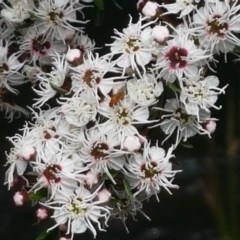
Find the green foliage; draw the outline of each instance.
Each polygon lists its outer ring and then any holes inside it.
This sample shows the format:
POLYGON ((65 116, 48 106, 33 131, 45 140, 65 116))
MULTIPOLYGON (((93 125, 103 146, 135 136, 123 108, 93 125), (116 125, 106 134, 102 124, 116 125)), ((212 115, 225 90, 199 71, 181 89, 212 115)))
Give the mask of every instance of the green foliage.
POLYGON ((95 5, 98 9, 103 11, 105 6, 105 1, 103 0, 96 0, 94 1, 95 5))

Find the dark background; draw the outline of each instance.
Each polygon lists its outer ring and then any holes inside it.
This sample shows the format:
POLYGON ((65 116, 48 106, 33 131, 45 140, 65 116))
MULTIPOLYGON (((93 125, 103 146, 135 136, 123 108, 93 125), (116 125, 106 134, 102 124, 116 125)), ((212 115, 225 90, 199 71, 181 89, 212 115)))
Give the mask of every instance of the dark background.
MULTIPOLYGON (((96 240, 225 240, 240 240, 240 228, 239 212, 240 198, 239 183, 240 159, 240 98, 239 89, 240 75, 239 64, 232 61, 234 57, 230 56, 227 64, 219 56, 218 75, 222 86, 229 84, 225 95, 219 97, 218 103, 223 106, 221 111, 213 111, 213 117, 219 118, 216 131, 210 140, 205 136, 198 136, 192 139, 193 148, 180 147, 175 153, 179 168, 184 171, 177 175, 175 182, 181 188, 173 192, 172 196, 162 190, 160 194, 160 204, 153 198, 149 202, 145 202, 144 211, 152 220, 150 222, 140 215, 135 223, 131 218, 127 222, 130 233, 126 233, 123 224, 119 221, 110 222, 107 232, 98 234, 96 240)), ((0 114, 0 188, 0 240, 34 240, 43 226, 38 225, 35 217, 35 213, 31 206, 17 207, 13 204, 13 193, 3 186, 5 170, 5 151, 9 150, 10 146, 5 136, 12 136, 24 124, 24 119, 18 119, 9 124, 1 112, 0 114)), ((107 0, 104 12, 98 12, 92 8, 87 10, 86 19, 89 15, 91 19, 86 32, 94 39, 99 47, 111 41, 110 37, 113 33, 113 28, 120 29, 127 25, 130 13, 134 18, 138 17, 135 8, 136 0, 118 0, 122 7, 120 11, 111 0, 107 0), (96 17, 97 13, 101 20, 100 26, 96 26, 96 17)), ((31 105, 32 93, 29 85, 20 87, 20 94, 17 98, 17 102, 24 106, 31 105)), ((75 239, 88 240, 92 239, 91 234, 78 235, 75 239)), ((57 239, 54 231, 47 239, 51 240, 57 239)))

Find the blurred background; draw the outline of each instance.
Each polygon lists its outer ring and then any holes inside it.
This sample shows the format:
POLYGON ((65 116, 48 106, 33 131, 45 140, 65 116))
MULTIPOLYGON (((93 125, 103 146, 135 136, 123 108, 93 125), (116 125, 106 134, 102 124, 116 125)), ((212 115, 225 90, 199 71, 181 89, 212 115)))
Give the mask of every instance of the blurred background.
MULTIPOLYGON (((220 56, 217 72, 222 86, 229 84, 225 95, 220 96, 218 103, 223 108, 219 111, 213 111, 212 116, 218 118, 217 129, 210 140, 205 136, 196 137, 191 139, 192 148, 180 147, 175 153, 179 169, 184 170, 175 178, 175 183, 179 185, 181 189, 173 191, 173 196, 163 191, 160 194, 160 204, 153 197, 149 202, 145 202, 143 211, 152 219, 149 221, 139 214, 138 221, 128 220, 127 224, 130 233, 126 232, 123 224, 119 221, 110 222, 107 232, 100 232, 95 240, 240 240, 240 234, 240 144, 240 63, 232 61, 234 57, 230 56, 227 64, 220 56)), ((18 119, 9 124, 4 118, 3 113, 0 114, 0 216, 0 240, 35 240, 41 231, 42 226, 38 226, 34 211, 30 206, 16 207, 13 202, 13 193, 3 186, 5 171, 5 152, 11 148, 5 136, 12 136, 24 124, 24 119, 18 119)), ((90 37, 95 39, 97 46, 102 46, 111 41, 110 37, 113 33, 114 28, 120 29, 127 25, 130 13, 135 19, 137 17, 136 6, 136 0, 105 0, 104 11, 94 8, 89 8, 86 12, 86 17, 91 19, 86 31, 90 37)), ((16 100, 22 106, 31 105, 32 97, 30 86, 26 85, 20 88, 20 94, 16 100)), ((87 233, 73 238, 76 240, 92 240, 92 235, 87 233)), ((53 240, 58 239, 53 231, 46 239, 53 240)))

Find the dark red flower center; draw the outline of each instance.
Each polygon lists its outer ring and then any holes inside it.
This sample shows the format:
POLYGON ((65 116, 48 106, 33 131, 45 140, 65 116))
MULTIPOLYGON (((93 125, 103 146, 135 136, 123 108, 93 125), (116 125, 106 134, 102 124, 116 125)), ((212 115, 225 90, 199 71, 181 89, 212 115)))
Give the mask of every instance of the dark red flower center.
POLYGON ((94 143, 93 146, 91 153, 92 156, 97 160, 105 158, 108 156, 108 152, 107 154, 106 152, 109 148, 107 144, 103 143, 94 143))
POLYGON ((52 181, 56 183, 57 183, 61 181, 61 178, 57 176, 57 172, 58 173, 62 170, 61 166, 60 166, 56 164, 51 164, 53 165, 49 165, 43 172, 43 174, 48 181, 48 182, 52 181))
POLYGON ((188 52, 185 48, 173 47, 165 54, 165 57, 169 63, 171 68, 175 69, 180 68, 184 68, 187 64, 186 57, 188 56, 188 52))
POLYGON ((39 35, 39 36, 33 39, 32 42, 32 49, 34 52, 38 52, 42 55, 45 55, 46 54, 48 49, 50 49, 51 45, 49 41, 44 40, 43 35, 39 35))
POLYGON ((207 21, 208 27, 208 31, 210 34, 217 35, 219 37, 224 37, 225 35, 224 31, 228 29, 228 24, 220 21, 221 20, 219 20, 221 16, 219 15, 215 15, 213 18, 213 20, 209 20, 207 21))
POLYGON ((99 76, 99 72, 98 71, 93 69, 90 69, 86 71, 83 77, 83 81, 91 88, 94 86, 92 84, 94 83, 99 84, 101 80, 99 76))

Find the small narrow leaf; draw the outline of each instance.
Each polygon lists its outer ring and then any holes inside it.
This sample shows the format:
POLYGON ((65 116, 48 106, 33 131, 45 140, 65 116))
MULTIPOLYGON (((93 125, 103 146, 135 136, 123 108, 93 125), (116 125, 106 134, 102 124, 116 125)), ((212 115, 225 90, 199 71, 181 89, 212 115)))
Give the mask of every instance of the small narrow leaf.
POLYGON ((168 87, 174 91, 175 92, 181 92, 181 89, 176 86, 176 85, 172 83, 168 83, 168 87))
POLYGON ((47 192, 46 188, 43 188, 38 191, 36 192, 30 192, 29 195, 29 199, 33 201, 39 200, 45 197, 46 197, 47 193, 47 192))
POLYGON ((133 194, 130 187, 129 182, 125 179, 123 179, 124 188, 127 194, 130 198, 133 198, 133 194))
POLYGON ((38 237, 34 240, 46 240, 46 239, 50 232, 47 232, 46 230, 42 232, 37 236, 38 237))
POLYGON ((95 0, 95 4, 98 9, 103 10, 104 10, 104 0, 95 0))
POLYGON ((54 84, 50 82, 50 86, 57 92, 62 94, 66 94, 68 92, 66 90, 62 88, 57 86, 54 84))

